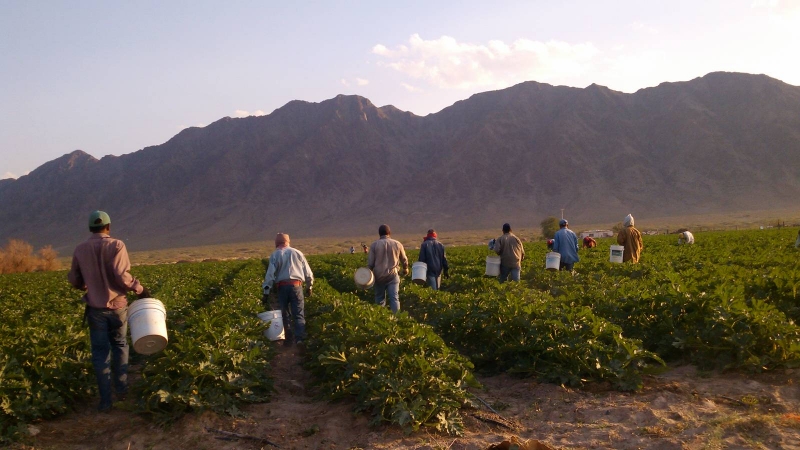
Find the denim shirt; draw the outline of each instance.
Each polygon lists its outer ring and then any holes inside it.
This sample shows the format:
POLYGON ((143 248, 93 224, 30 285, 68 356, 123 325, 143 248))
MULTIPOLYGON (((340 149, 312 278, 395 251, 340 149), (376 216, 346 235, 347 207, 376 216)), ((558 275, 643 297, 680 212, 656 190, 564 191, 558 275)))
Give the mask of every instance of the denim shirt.
POLYGON ((561 262, 565 264, 573 264, 579 261, 578 252, 578 241, 577 237, 573 231, 565 227, 558 230, 554 236, 553 251, 561 254, 561 262))

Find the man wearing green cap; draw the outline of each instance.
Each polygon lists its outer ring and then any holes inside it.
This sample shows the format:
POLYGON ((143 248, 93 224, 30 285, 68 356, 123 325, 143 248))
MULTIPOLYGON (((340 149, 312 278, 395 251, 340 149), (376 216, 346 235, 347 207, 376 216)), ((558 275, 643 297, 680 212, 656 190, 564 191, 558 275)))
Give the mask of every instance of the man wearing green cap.
POLYGON ((110 410, 112 405, 112 372, 114 389, 118 399, 124 398, 127 392, 128 345, 126 337, 127 329, 127 292, 132 291, 138 294, 138 298, 149 298, 150 294, 130 272, 131 265, 125 245, 122 241, 110 237, 110 219, 107 213, 100 211, 93 211, 89 219, 89 228, 92 233, 88 240, 78 245, 74 252, 68 279, 72 286, 85 292, 82 300, 86 303, 85 320, 89 322, 92 359, 100 395, 99 411, 104 412, 110 410))

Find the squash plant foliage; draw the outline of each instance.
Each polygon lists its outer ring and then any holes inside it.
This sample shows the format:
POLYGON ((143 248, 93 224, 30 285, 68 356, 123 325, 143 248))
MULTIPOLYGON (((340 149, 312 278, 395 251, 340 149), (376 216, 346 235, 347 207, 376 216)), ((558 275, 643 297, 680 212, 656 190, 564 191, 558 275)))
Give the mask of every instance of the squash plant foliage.
POLYGON ((309 302, 308 316, 309 332, 308 351, 312 355, 306 366, 313 372, 324 395, 332 399, 351 397, 356 400, 356 411, 365 411, 373 416, 373 423, 387 422, 397 424, 409 430, 416 430, 422 425, 458 435, 464 427, 458 410, 468 401, 467 386, 478 386, 471 372, 472 365, 467 359, 451 349, 427 326, 417 323, 404 312, 394 316, 388 309, 368 304, 351 295, 341 295, 319 280, 313 302, 309 302))
MULTIPOLYGON (((437 293, 403 279, 400 292, 402 311, 398 316, 373 304, 373 290, 357 291, 352 278, 355 269, 366 264, 364 254, 312 256, 308 258, 318 280, 315 295, 306 302, 309 338, 305 362, 328 399, 352 398, 358 410, 371 414, 375 422, 395 423, 411 431, 426 426, 457 434, 462 428, 459 408, 469 400, 468 386, 477 386, 471 371, 512 373, 574 386, 603 381, 627 391, 641 386, 641 375, 660 362, 697 364, 705 369, 761 371, 800 366, 800 252, 793 247, 797 228, 727 232, 697 232, 695 245, 679 246, 675 235, 643 237, 645 246, 639 265, 609 263, 610 239, 598 239, 598 248, 580 251, 574 274, 545 271, 545 243, 527 243, 521 283, 499 284, 495 278, 484 278, 485 246, 447 248, 451 276, 437 293)), ((132 353, 131 364, 142 375, 132 388, 130 408, 164 424, 187 412, 208 409, 237 416, 243 403, 268 401, 271 390, 270 361, 274 353, 262 334, 267 325, 257 319, 264 260, 133 267, 134 273, 168 309, 169 345, 165 351, 146 357, 132 353)), ((61 414, 96 397, 87 327, 81 325, 81 293, 70 288, 62 272, 0 275, 0 444, 25 436, 28 423, 61 414)))

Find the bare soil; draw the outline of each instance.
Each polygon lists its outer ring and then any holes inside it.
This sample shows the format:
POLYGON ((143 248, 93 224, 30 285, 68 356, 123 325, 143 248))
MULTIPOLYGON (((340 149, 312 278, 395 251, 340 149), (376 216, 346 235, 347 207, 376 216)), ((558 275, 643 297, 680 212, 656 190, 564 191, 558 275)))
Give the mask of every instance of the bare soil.
POLYGON ((482 405, 480 409, 464 410, 466 430, 463 436, 449 436, 426 430, 408 434, 394 425, 369 426, 369 416, 353 413, 354 404, 350 402, 330 403, 316 398, 310 374, 301 366, 302 351, 296 347, 279 346, 273 367, 276 393, 269 403, 250 405, 244 408, 245 418, 224 417, 208 412, 188 415, 167 429, 158 428, 142 417, 117 409, 105 414, 95 413, 94 403, 83 405, 74 412, 30 427, 35 436, 13 447, 24 449, 249 449, 274 448, 273 443, 284 449, 483 449, 515 436, 522 440, 535 439, 554 449, 800 449, 800 386, 796 383, 800 370, 786 370, 767 374, 703 373, 690 366, 674 367, 659 375, 646 377, 644 390, 637 393, 620 393, 600 384, 579 390, 503 375, 479 378, 485 389, 473 391, 497 413, 482 405))

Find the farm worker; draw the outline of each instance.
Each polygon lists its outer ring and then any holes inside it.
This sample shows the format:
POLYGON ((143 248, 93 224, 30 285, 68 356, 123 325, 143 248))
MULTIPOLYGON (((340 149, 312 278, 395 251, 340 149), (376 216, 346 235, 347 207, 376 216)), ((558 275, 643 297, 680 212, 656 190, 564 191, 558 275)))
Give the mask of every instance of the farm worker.
POLYGON ((397 269, 402 263, 404 276, 408 274, 408 267, 409 263, 403 246, 400 242, 390 238, 391 232, 389 225, 383 224, 379 227, 379 234, 380 238, 372 243, 369 248, 368 265, 374 275, 375 303, 382 306, 386 306, 386 298, 388 293, 390 307, 393 313, 397 313, 400 309, 399 294, 399 286, 400 280, 397 269))
POLYGON ((352 245, 350 248, 350 254, 354 254, 355 253, 355 249, 352 245))
POLYGON ((597 244, 595 240, 591 237, 587 236, 583 238, 583 248, 595 248, 597 244))
POLYGON ((361 246, 363 250, 363 253, 368 253, 368 248, 362 241, 361 246))
POLYGON ((126 294, 129 291, 135 292, 139 298, 150 298, 150 293, 130 272, 131 265, 125 244, 120 240, 110 237, 110 217, 105 211, 93 211, 89 218, 89 229, 92 234, 87 240, 77 246, 74 251, 68 279, 72 286, 85 292, 82 300, 86 303, 84 319, 89 325, 92 359, 100 396, 99 411, 104 412, 112 408, 112 384, 118 400, 124 399, 128 390, 127 377, 129 349, 126 337, 128 304, 126 294))
POLYGON ((262 284, 263 294, 262 301, 267 307, 269 303, 269 293, 276 291, 286 337, 283 345, 290 345, 294 342, 301 345, 306 337, 305 324, 303 282, 306 286, 306 296, 311 297, 314 279, 313 274, 303 253, 291 247, 289 234, 277 233, 275 240, 276 250, 269 256, 269 263, 265 278, 262 284), (290 312, 294 322, 293 330, 290 326, 290 312))
POLYGON ((437 238, 437 232, 433 229, 429 229, 420 249, 418 261, 426 263, 427 267, 426 280, 429 286, 435 290, 440 288, 442 273, 445 279, 449 278, 449 268, 444 246, 437 238))
POLYGON ((618 244, 624 246, 623 257, 623 262, 630 261, 635 264, 638 263, 643 246, 641 234, 634 226, 634 219, 631 214, 628 214, 624 220, 624 228, 618 233, 617 238, 618 244))
POLYGON ((547 249, 552 251, 553 249, 554 243, 554 239, 548 239, 547 242, 547 249))
POLYGON ((494 240, 493 250, 501 257, 499 281, 501 283, 505 282, 509 277, 511 281, 520 281, 521 261, 524 259, 525 255, 521 240, 511 232, 510 224, 506 223, 502 226, 503 235, 494 240))
POLYGON ((685 232, 680 233, 678 237, 678 244, 693 244, 694 242, 694 238, 691 232, 687 231, 683 231, 685 232))
POLYGON ((568 221, 562 218, 559 223, 560 229, 555 233, 554 238, 553 251, 561 254, 559 271, 565 269, 572 272, 574 264, 580 260, 578 254, 578 239, 574 232, 568 228, 568 221))

